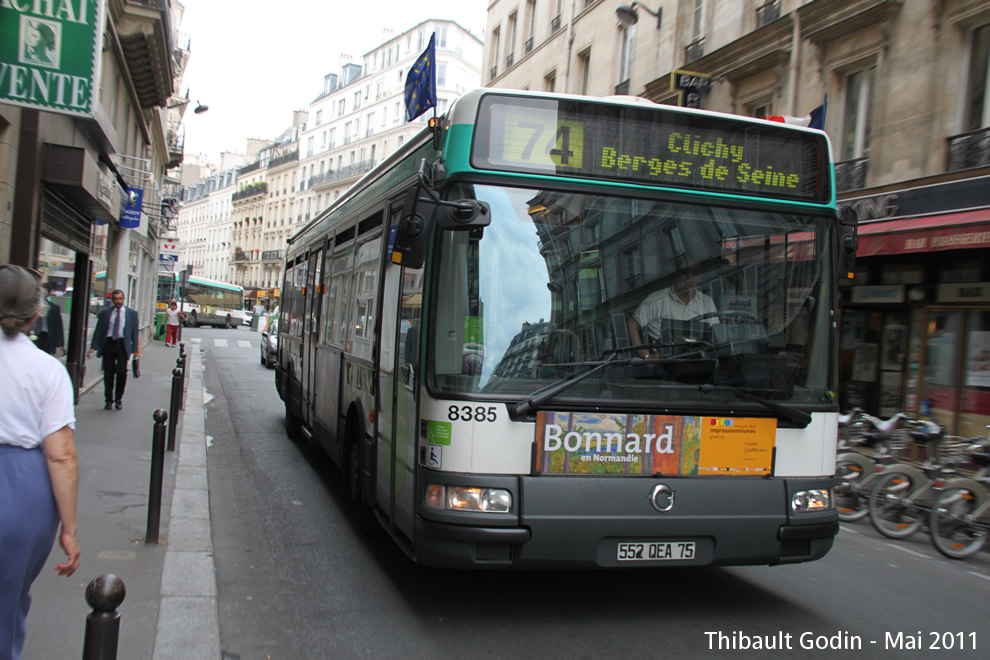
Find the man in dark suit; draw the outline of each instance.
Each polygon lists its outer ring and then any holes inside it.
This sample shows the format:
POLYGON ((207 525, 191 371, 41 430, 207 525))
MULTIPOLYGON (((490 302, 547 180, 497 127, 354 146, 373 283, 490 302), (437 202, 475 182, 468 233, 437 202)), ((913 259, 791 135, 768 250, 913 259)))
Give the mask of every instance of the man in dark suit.
POLYGON ((100 311, 87 358, 95 351, 98 357, 102 357, 103 361, 105 400, 105 409, 110 410, 113 404, 119 411, 122 407, 122 398, 126 384, 128 359, 139 351, 138 325, 139 321, 137 311, 124 305, 124 292, 116 288, 111 294, 112 306, 100 311))

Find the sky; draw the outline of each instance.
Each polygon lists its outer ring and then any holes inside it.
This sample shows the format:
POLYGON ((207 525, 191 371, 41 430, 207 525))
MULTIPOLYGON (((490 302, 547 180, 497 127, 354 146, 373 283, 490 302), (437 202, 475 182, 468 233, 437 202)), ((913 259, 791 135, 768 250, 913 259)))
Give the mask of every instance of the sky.
POLYGON ((180 0, 186 9, 179 31, 190 38, 190 56, 179 93, 189 90, 191 102, 185 113, 185 154, 203 154, 208 161, 218 165, 221 151, 245 153, 247 138, 276 139, 291 123, 292 111, 303 109, 322 92, 324 75, 340 72, 341 54, 349 54, 358 60, 383 42, 386 28, 398 35, 426 19, 451 19, 483 39, 488 0, 430 0, 426 3, 407 0, 366 0, 360 3, 335 0, 180 0), (192 112, 197 101, 209 107, 208 112, 197 115, 192 112))

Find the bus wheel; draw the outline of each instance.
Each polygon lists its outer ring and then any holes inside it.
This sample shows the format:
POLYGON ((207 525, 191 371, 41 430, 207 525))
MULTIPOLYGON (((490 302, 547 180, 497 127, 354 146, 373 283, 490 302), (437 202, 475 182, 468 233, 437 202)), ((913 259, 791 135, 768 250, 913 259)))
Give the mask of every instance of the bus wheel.
POLYGON ((195 310, 190 312, 187 318, 187 323, 188 327, 197 327, 198 323, 197 314, 195 310))
POLYGON ((230 329, 232 327, 232 323, 231 316, 228 314, 226 317, 225 323, 225 327, 226 329, 230 329))
POLYGON ((300 419, 291 409, 291 397, 286 401, 285 408, 285 423, 287 436, 292 440, 299 440, 302 436, 300 419))

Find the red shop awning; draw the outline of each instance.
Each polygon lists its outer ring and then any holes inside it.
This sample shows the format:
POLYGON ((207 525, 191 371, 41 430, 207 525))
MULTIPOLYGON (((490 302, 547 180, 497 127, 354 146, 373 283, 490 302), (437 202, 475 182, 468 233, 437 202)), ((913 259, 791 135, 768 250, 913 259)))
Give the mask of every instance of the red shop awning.
POLYGON ((864 257, 893 254, 906 254, 961 249, 983 248, 990 247, 990 209, 937 216, 875 222, 859 225, 859 242, 858 257, 864 257))

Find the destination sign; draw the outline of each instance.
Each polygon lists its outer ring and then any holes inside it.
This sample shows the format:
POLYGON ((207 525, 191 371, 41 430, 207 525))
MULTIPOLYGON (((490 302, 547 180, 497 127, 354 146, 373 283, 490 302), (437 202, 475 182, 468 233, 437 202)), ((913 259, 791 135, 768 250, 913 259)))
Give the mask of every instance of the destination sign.
POLYGON ((823 135, 723 116, 709 116, 675 111, 660 105, 636 106, 568 100, 542 99, 489 94, 481 100, 472 149, 472 165, 479 169, 584 178, 669 187, 681 187, 711 191, 821 203, 832 201, 827 142, 823 135))

